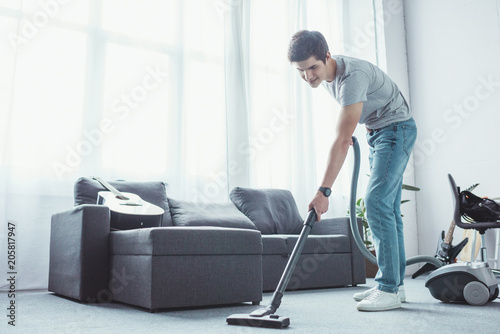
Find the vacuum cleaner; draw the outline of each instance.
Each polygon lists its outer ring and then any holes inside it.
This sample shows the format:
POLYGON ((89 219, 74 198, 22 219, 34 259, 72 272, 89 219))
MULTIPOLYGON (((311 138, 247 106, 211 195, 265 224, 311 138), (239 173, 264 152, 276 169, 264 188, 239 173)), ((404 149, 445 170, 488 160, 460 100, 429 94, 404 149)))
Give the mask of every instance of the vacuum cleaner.
MULTIPOLYGON (((267 307, 258 309, 249 314, 236 314, 229 316, 226 320, 227 324, 232 325, 237 325, 254 327, 285 328, 290 325, 290 319, 275 314, 280 304, 285 291, 296 265, 298 261, 307 238, 317 218, 314 208, 308 214, 303 226, 298 240, 294 248, 273 296, 271 302, 267 307)), ((356 196, 360 165, 360 150, 357 138, 353 136, 352 138, 354 153, 354 163, 351 183, 350 206, 350 222, 352 234, 357 246, 369 261, 376 264, 376 257, 369 252, 365 247, 358 228, 356 214, 356 196)), ((443 263, 434 257, 428 256, 418 256, 407 259, 407 265, 409 265, 421 262, 432 263, 438 268, 442 267, 443 263)))
POLYGON ((468 262, 464 263, 455 263, 447 265, 431 273, 426 279, 425 285, 429 290, 433 297, 444 302, 466 302, 471 305, 482 305, 497 298, 499 294, 497 279, 486 262, 468 262))

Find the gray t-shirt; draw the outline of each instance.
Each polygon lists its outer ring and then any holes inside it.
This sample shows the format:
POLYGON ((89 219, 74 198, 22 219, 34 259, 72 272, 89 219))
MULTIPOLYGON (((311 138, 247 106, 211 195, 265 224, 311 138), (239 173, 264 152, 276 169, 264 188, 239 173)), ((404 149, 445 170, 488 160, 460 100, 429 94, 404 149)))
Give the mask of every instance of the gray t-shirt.
POLYGON ((341 106, 346 106, 361 102, 363 102, 363 107, 361 116, 359 123, 364 124, 371 129, 378 129, 395 122, 404 121, 411 118, 411 112, 409 107, 396 84, 381 70, 376 66, 366 61, 354 58, 343 56, 332 56, 337 64, 336 75, 332 82, 323 81, 323 85, 332 96, 339 102, 341 106))

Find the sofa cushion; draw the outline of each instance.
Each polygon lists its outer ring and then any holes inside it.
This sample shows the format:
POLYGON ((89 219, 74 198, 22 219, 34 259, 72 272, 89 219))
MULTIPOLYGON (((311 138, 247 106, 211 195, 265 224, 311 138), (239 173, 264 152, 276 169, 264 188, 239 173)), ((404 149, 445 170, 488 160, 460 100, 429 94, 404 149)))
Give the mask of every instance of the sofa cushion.
POLYGON ((287 240, 287 235, 277 235, 262 235, 263 255, 281 255, 284 257, 288 257, 289 254, 292 254, 288 251, 287 240))
MULTIPOLYGON (((169 210, 166 191, 166 186, 164 182, 139 182, 117 181, 111 181, 110 184, 118 190, 122 192, 128 192, 136 194, 143 199, 143 200, 161 207, 164 211, 162 226, 171 226, 172 224, 171 218, 169 214, 169 210)), ((75 205, 90 204, 97 204, 98 191, 107 191, 99 182, 87 177, 82 177, 75 182, 74 191, 75 205)))
POLYGON ((226 228, 205 226, 199 227, 182 227, 170 226, 172 227, 149 228, 121 231, 112 231, 110 234, 110 255, 151 255, 155 256, 168 255, 172 256, 179 255, 228 255, 247 254, 258 255, 262 254, 262 245, 260 232, 256 230, 233 228, 226 228))
MULTIPOLYGON (((351 253, 351 246, 349 238, 345 235, 309 235, 304 245, 302 252, 304 254, 320 254, 343 253, 351 253)), ((287 236, 286 241, 289 253, 291 254, 298 240, 298 236, 287 236)))
MULTIPOLYGON (((305 243, 301 254, 321 254, 344 253, 351 253, 351 246, 349 238, 345 235, 312 235, 310 234, 305 243)), ((290 255, 293 251, 299 236, 295 235, 281 235, 278 234, 274 235, 262 235, 263 251, 263 255, 290 255)))
POLYGON ((256 189, 236 187, 230 192, 230 198, 237 208, 247 216, 263 234, 297 234, 301 232, 303 222, 294 199, 290 191, 278 189, 256 189))
POLYGON ((168 198, 172 221, 174 226, 209 226, 226 227, 252 229, 256 230, 257 229, 250 219, 238 210, 233 203, 196 203, 185 201, 175 200, 171 198, 168 198))

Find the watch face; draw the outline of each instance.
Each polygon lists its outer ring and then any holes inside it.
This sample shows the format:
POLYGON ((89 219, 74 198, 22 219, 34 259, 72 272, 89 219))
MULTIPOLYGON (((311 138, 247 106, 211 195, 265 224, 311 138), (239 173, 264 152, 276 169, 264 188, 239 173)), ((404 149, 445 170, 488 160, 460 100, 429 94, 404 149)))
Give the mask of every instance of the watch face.
POLYGON ((329 197, 331 193, 331 189, 326 187, 320 187, 319 190, 327 197, 329 197))

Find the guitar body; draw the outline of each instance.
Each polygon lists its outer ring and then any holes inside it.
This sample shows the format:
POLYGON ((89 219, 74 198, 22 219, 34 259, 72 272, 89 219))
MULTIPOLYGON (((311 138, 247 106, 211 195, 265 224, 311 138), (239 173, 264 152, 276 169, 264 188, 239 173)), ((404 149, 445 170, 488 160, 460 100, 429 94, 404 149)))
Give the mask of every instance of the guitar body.
POLYGON ((98 194, 97 204, 105 205, 109 207, 111 214, 111 230, 124 230, 151 227, 157 227, 161 226, 162 219, 164 212, 162 208, 143 200, 137 194, 122 192, 119 196, 109 191, 100 191, 98 194))

